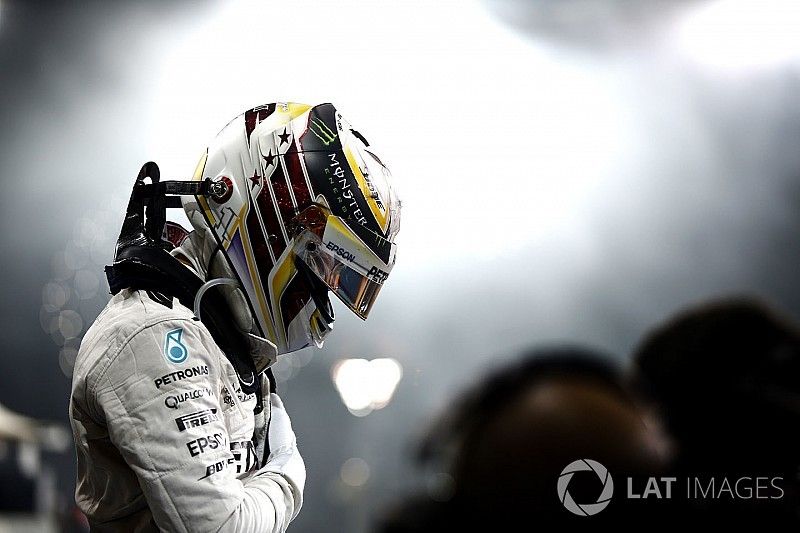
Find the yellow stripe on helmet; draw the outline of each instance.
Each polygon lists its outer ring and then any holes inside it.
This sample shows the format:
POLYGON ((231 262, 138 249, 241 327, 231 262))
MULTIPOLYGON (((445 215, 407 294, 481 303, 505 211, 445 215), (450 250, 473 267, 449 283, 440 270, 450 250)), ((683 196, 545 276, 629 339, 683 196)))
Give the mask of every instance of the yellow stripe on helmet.
MULTIPOLYGON (((276 130, 282 126, 286 126, 293 120, 308 112, 313 107, 306 104, 294 103, 290 103, 276 104, 275 111, 258 124, 258 128, 264 128, 264 131, 276 130)), ((276 135, 281 132, 275 131, 274 134, 276 135)))
POLYGON ((287 343, 286 334, 286 330, 289 324, 283 324, 283 315, 280 311, 280 300, 285 290, 296 272, 293 259, 294 255, 290 245, 284 251, 281 257, 278 258, 276 268, 274 266, 270 278, 272 305, 276 312, 276 318, 280 319, 280 324, 275 324, 276 333, 287 343))
MULTIPOLYGON (((202 196, 196 196, 198 203, 202 209, 207 219, 212 226, 216 224, 216 219, 206 199, 202 196)), ((195 169, 192 180, 195 181, 202 181, 204 171, 208 158, 208 151, 206 150, 201 157, 195 169)))
POLYGON ((388 226, 388 212, 385 210, 381 210, 374 198, 365 178, 357 162, 353 153, 349 147, 345 146, 344 151, 347 159, 361 190, 362 194, 366 199, 369 207, 384 234, 388 226))
MULTIPOLYGON (((272 323, 272 316, 264 296, 264 290, 262 285, 260 276, 248 237, 247 232, 240 230, 240 235, 242 242, 242 247, 245 253, 245 257, 250 275, 250 281, 254 284, 253 289, 256 294, 261 313, 265 320, 268 337, 276 340, 276 338, 272 323)), ((236 225, 239 225, 238 220, 236 225)))

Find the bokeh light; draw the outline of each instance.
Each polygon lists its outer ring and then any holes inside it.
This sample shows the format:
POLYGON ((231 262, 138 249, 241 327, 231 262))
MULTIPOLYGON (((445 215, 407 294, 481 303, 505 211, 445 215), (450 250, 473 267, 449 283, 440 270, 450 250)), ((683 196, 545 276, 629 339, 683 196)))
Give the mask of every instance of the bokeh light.
POLYGON ((368 482, 370 475, 369 465, 362 458, 348 458, 343 464, 340 470, 340 476, 343 483, 351 487, 362 487, 368 482))
POLYGON ((402 367, 397 360, 390 358, 380 358, 369 360, 357 358, 341 360, 334 365, 331 372, 334 384, 344 404, 351 413, 360 417, 365 416, 373 411, 385 407, 390 401, 402 376, 402 367))

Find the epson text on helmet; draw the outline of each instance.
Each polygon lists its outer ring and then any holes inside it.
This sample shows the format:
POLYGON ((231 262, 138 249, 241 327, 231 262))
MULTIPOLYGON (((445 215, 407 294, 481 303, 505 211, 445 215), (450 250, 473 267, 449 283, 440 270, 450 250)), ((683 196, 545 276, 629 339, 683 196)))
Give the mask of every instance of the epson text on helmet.
POLYGON ((326 243, 326 248, 331 251, 350 262, 354 262, 356 256, 351 252, 350 252, 336 244, 331 241, 326 243))

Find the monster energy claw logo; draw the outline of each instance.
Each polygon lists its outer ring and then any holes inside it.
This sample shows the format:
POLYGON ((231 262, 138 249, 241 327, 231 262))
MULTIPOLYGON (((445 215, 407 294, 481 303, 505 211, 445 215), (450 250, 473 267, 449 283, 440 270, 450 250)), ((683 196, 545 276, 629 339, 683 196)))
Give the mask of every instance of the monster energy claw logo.
POLYGON ((326 147, 336 140, 337 134, 333 132, 321 121, 315 118, 311 118, 309 125, 311 132, 322 141, 326 147))
POLYGON ((183 332, 183 328, 177 328, 166 333, 164 347, 164 353, 167 360, 173 363, 182 363, 187 359, 188 355, 187 347, 183 344, 181 340, 183 332))

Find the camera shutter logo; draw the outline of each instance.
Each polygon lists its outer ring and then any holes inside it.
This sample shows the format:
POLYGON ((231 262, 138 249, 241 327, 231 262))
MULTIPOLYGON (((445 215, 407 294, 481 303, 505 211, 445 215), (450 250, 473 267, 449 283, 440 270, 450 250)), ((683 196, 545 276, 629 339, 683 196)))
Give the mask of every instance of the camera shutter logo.
POLYGON ((559 499, 567 510, 579 516, 589 516, 597 514, 601 511, 609 504, 613 494, 614 487, 612 478, 605 466, 596 461, 589 459, 581 459, 573 462, 566 466, 562 471, 558 479, 557 488, 559 499), (595 503, 580 504, 574 501, 568 490, 568 486, 574 474, 581 471, 592 471, 596 474, 603 485, 603 488, 595 503))

